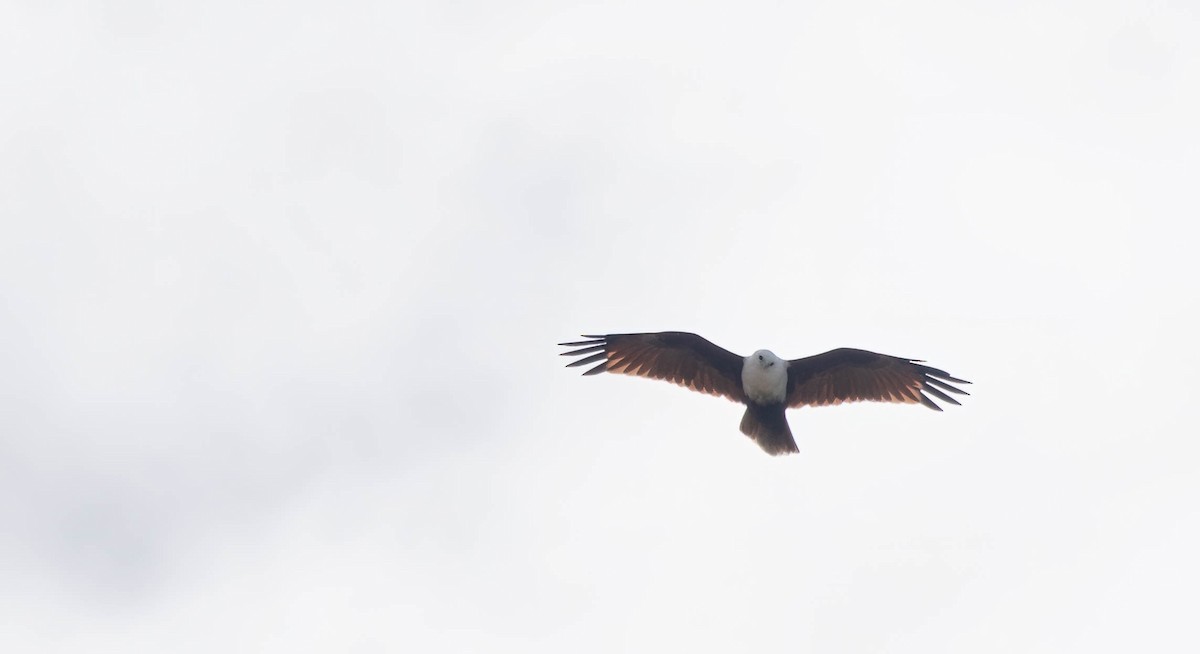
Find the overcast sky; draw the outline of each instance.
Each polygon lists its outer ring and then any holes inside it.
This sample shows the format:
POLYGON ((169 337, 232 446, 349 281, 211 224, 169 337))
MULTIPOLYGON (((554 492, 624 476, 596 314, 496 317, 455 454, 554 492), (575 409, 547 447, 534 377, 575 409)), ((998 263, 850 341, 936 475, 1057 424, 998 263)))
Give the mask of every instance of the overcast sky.
POLYGON ((1200 433, 1195 416, 1200 267, 1196 259, 1200 138, 1200 11, 1193 2, 569 3, 546 2, 176 3, 130 0, 104 3, 0 2, 0 650, 8 652, 664 652, 933 652, 1196 651, 1200 576, 1200 433), (971 398, 941 414, 911 406, 857 405, 789 412, 800 454, 772 459, 738 432, 739 406, 662 383, 566 370, 555 343, 586 333, 693 330, 741 355, 766 347, 789 359, 848 345, 923 360, 973 382, 971 398))

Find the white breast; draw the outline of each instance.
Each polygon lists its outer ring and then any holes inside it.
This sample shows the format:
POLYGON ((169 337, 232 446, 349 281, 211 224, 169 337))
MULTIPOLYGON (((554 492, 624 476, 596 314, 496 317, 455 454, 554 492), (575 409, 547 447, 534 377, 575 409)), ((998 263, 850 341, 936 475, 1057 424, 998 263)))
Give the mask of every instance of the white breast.
POLYGON ((761 350, 745 358, 742 373, 743 390, 750 399, 758 404, 778 404, 784 402, 787 382, 787 363, 769 351, 761 350))

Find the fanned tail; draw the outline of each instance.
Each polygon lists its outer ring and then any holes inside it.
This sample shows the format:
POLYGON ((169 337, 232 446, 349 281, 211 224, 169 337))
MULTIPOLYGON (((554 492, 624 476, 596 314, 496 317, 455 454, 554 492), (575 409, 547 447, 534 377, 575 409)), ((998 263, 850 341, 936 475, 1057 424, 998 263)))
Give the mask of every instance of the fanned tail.
POLYGON ((753 439, 764 451, 773 456, 799 452, 786 419, 785 405, 758 405, 752 402, 748 404, 740 426, 740 431, 753 439))

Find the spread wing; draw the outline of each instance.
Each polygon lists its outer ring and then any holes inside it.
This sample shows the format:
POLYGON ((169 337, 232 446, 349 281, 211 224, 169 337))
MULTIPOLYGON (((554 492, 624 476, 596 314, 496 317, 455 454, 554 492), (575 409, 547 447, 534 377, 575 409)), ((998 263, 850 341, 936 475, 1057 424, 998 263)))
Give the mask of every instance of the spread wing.
POLYGON ((928 397, 927 393, 943 401, 957 405, 961 404, 945 392, 966 395, 968 393, 950 384, 969 384, 970 382, 953 377, 944 371, 923 365, 919 361, 885 355, 858 349, 842 348, 809 357, 788 361, 788 381, 786 401, 789 407, 836 405, 843 402, 866 401, 909 403, 919 403, 938 411, 943 410, 928 397))
POLYGON ((561 355, 585 357, 567 364, 571 368, 599 362, 596 366, 586 371, 583 375, 592 375, 604 372, 619 373, 669 381, 695 391, 724 397, 739 402, 746 402, 741 380, 743 357, 730 352, 695 334, 682 332, 662 332, 656 333, 594 335, 583 335, 589 340, 564 343, 559 345, 578 348, 561 355))

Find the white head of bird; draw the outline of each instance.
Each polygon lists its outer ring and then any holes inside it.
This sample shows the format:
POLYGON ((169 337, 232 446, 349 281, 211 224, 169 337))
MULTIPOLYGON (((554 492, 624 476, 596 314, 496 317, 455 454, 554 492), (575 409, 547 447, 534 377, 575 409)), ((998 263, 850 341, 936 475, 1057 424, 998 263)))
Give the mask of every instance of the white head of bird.
POLYGON ((759 404, 778 404, 784 401, 787 383, 787 362, 768 350, 761 349, 744 359, 742 374, 743 390, 751 400, 759 404))

